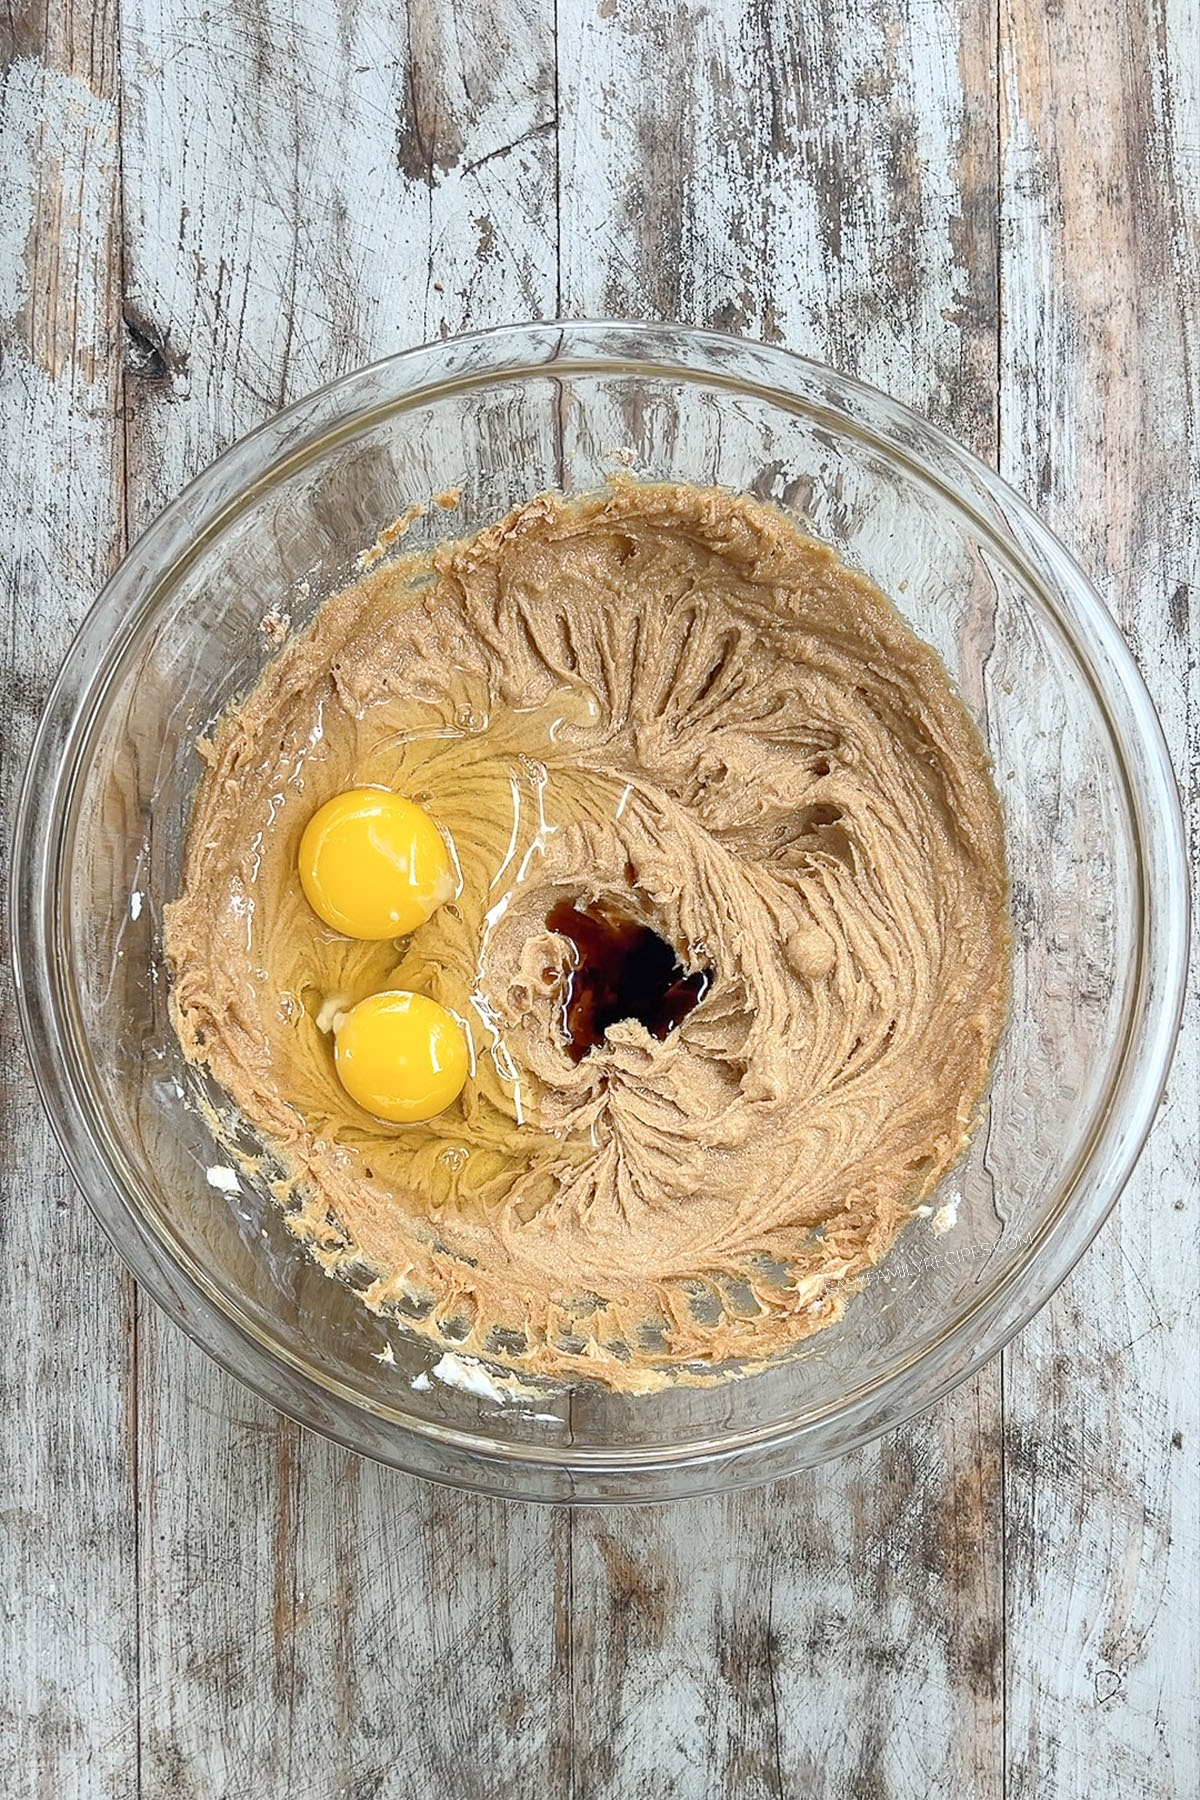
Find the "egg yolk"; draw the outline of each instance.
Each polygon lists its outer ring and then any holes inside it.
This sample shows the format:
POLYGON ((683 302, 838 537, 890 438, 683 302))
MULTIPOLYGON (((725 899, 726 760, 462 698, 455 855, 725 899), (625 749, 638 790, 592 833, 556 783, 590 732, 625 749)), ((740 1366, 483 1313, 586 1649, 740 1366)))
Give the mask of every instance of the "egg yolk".
POLYGON ((468 1072, 468 1050, 464 1031, 454 1017, 430 997, 405 991, 385 991, 368 997, 348 1011, 335 1025, 335 1060, 338 1076, 349 1094, 368 1112, 391 1123, 411 1123, 429 1119, 451 1104, 463 1088, 468 1072))
POLYGON ((317 810, 303 832, 298 857, 300 882, 310 905, 327 925, 344 936, 365 940, 384 940, 409 933, 425 922, 456 891, 456 878, 447 846, 431 816, 407 798, 382 788, 354 788, 336 795, 317 810))

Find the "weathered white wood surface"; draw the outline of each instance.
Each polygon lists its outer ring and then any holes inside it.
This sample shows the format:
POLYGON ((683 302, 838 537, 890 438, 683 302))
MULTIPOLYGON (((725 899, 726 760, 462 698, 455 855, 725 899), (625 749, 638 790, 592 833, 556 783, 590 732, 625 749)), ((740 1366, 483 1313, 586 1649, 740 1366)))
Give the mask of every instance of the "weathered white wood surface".
MULTIPOLYGON (((132 1286, 79 1201, 42 1120, 18 1037, 6 970, 0 1042, 0 1601, 0 1790, 6 1794, 136 1795, 137 1746, 136 1299, 132 1286)), ((19 22, 0 101, 0 547, 5 606, 0 617, 0 864, 6 872, 11 801, 48 681, 80 616, 122 552, 123 539, 116 17, 101 5, 90 20, 69 11, 19 22)))
MULTIPOLYGON (((1005 0, 1001 36, 1001 468, 1076 548, 1126 631, 1159 708, 1185 789, 1195 870, 1200 867, 1200 33, 1196 1, 1044 8, 1043 0, 1005 0)), ((1197 1267, 1200 1155, 1199 998, 1194 981, 1166 1107, 1119 1209, 1075 1277, 1003 1357, 1008 1771, 1019 1792, 1200 1793, 1198 1630, 1200 1611, 1200 1282, 1197 1267)))
MULTIPOLYGON (((0 120, 0 330, 3 334, 4 808, 42 696, 72 627, 131 532, 234 436, 331 374, 425 337, 513 317, 605 312, 679 317, 781 340, 877 381, 948 425, 1040 504, 1098 577, 1138 651, 1197 807, 1200 283, 1200 23, 1195 0, 899 0, 727 0, 688 11, 659 0, 490 0, 453 9, 446 0, 30 0, 0 26, 11 53, 0 120)), ((1063 1292, 1003 1357, 923 1420, 825 1472, 726 1500, 578 1515, 456 1496, 361 1462, 296 1430, 215 1371, 133 1291, 60 1170, 5 1010, 0 1248, 3 1318, 0 1794, 17 1797, 499 1797, 597 1800, 964 1795, 1144 1800, 1196 1795, 1198 1786, 1197 1018, 1195 998, 1166 1110, 1123 1206, 1063 1292), (62 1269, 71 1302, 60 1304, 45 1276, 62 1269)))

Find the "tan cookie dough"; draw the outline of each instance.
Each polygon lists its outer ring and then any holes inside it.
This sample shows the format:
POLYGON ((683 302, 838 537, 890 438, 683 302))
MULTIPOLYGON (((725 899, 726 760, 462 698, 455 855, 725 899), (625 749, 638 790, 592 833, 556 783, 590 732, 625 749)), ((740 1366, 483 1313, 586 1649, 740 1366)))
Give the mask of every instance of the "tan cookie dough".
POLYGON ((326 603, 308 635, 289 643, 215 735, 196 803, 182 897, 169 908, 167 938, 179 1037, 284 1161, 293 1224, 328 1264, 355 1258, 378 1270, 368 1303, 398 1309, 435 1337, 532 1372, 597 1375, 617 1387, 647 1386, 664 1367, 768 1358, 838 1317, 852 1279, 883 1256, 909 1214, 964 1150, 1006 1011, 1009 934, 1001 816, 982 744, 940 664, 871 585, 773 509, 720 491, 625 481, 582 503, 541 496, 470 540, 380 568, 326 603), (351 784, 385 784, 428 806, 454 843, 462 892, 406 941, 375 946, 335 937, 307 907, 295 875, 298 838, 316 806, 351 784), (714 971, 711 991, 663 1043, 630 1021, 577 1064, 565 1052, 560 1011, 568 944, 544 925, 561 898, 616 901, 714 971), (475 1065, 461 1100, 425 1126, 384 1126, 351 1103, 335 1076, 328 1022, 337 1009, 388 986, 428 992, 466 1023, 475 1065))

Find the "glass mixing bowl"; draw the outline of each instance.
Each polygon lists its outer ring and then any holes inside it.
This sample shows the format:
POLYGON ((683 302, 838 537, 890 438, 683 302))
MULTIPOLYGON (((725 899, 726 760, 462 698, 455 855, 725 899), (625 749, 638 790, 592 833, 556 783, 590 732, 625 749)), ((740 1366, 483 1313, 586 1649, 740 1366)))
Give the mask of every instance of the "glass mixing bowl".
MULTIPOLYGON (((906 409, 866 387, 781 351, 669 326, 566 324, 501 329, 410 351, 328 385, 239 442, 171 504, 133 548, 84 623, 47 704, 21 801, 14 849, 14 945, 20 1000, 36 1078, 76 1180, 123 1257, 157 1302, 225 1368, 294 1418, 359 1451, 429 1477, 498 1494, 578 1501, 664 1497, 758 1481, 836 1455, 925 1407, 993 1354, 1063 1280, 1111 1208, 1150 1128, 1178 1026, 1189 920, 1181 816, 1163 738, 1141 679, 1098 597, 1062 547, 991 471, 906 409), (989 746, 1005 811, 1015 934, 1012 1012, 972 1150, 834 1325, 777 1366, 728 1383, 624 1398, 586 1380, 503 1403, 468 1371, 469 1387, 428 1380, 440 1349, 367 1308, 292 1239, 276 1204, 212 1136, 170 1026, 161 945, 163 905, 177 893, 201 732, 252 683, 271 653, 270 614, 304 624, 390 520, 445 488, 462 489, 453 531, 471 531, 542 489, 593 490, 616 468, 665 480, 720 484, 774 501, 872 577, 944 659, 989 746)), ((410 528, 406 550, 448 531, 437 507, 410 528)))

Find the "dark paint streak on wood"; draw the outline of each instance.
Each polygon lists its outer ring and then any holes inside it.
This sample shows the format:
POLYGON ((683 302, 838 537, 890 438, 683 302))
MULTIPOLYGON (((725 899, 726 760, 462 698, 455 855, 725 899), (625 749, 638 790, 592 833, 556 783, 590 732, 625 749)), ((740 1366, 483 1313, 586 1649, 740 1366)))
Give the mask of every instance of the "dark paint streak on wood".
MULTIPOLYGON (((551 66, 554 140, 553 163, 553 197, 555 226, 554 243, 554 310, 556 318, 563 318, 562 193, 562 124, 561 89, 560 0, 552 0, 552 57, 551 66)), ((559 464, 561 468, 561 434, 559 440, 559 464)))
POLYGON ((445 120, 426 90, 422 69, 415 59, 409 65, 396 132, 396 161, 400 172, 433 188, 438 184, 439 177, 455 167, 461 154, 461 142, 452 119, 445 120))
POLYGON ((272 1633, 275 1654, 274 1677, 276 1697, 283 1704, 290 1703, 293 1681, 297 1581, 296 1542, 300 1441, 298 1428, 289 1420, 279 1419, 276 1441, 276 1511, 273 1529, 272 1580, 273 1584, 272 1633))
POLYGON ((140 382, 164 386, 168 398, 174 398, 178 378, 186 374, 188 363, 187 352, 173 347, 168 334, 158 329, 127 302, 123 311, 126 339, 125 369, 128 377, 140 382))
POLYGON ((942 422, 983 459, 995 465, 999 451, 1000 264, 996 197, 999 181, 999 18, 981 12, 978 31, 964 30, 957 62, 963 98, 953 135, 954 188, 958 203, 947 224, 954 263, 953 307, 947 318, 961 341, 956 365, 948 371, 949 398, 942 422), (992 27, 985 39, 984 22, 992 27))
MULTIPOLYGON (((355 1668, 355 1626, 358 1614, 360 1574, 356 1532, 360 1527, 360 1502, 363 1466, 354 1456, 343 1457, 339 1485, 338 1531, 332 1547, 332 1675, 333 1701, 341 1743, 351 1744, 360 1715, 361 1699, 355 1668)), ((372 1471, 372 1480, 380 1478, 372 1471)))
POLYGON ((689 164, 686 147, 690 136, 688 114, 690 88, 681 70, 667 70, 662 105, 638 120, 635 165, 643 171, 641 180, 631 183, 625 203, 629 242, 647 246, 640 263, 643 285, 639 309, 664 319, 685 316, 690 309, 683 300, 688 268, 683 253, 686 214, 683 189, 689 164))
POLYGON ((556 1508, 551 1532, 554 1567, 549 1762, 554 1794, 574 1796, 576 1777, 576 1675, 574 1645, 575 1626, 574 1511, 569 1507, 556 1508))
POLYGON ((781 1739, 779 1693, 776 1674, 776 1665, 781 1647, 776 1634, 774 1618, 774 1586, 769 1594, 764 1646, 771 1718, 771 1751, 773 1767, 770 1771, 777 1800, 784 1800, 787 1793, 781 1739))
POLYGON ((512 141, 503 144, 464 164, 462 170, 463 175, 473 174, 483 167, 497 160, 506 158, 525 144, 548 136, 556 130, 557 120, 552 119, 533 126, 512 141))
POLYGON ((607 1574, 610 1594, 624 1631, 630 1631, 639 1620, 647 1643, 656 1648, 662 1645, 670 1624, 666 1579, 663 1571, 645 1567, 634 1554, 622 1530, 610 1532, 601 1528, 596 1531, 596 1543, 607 1574))
POLYGON ((1190 606, 1190 592, 1187 584, 1181 582, 1174 587, 1168 598, 1167 606, 1170 629, 1178 637, 1182 639, 1186 638, 1189 624, 1190 606))
POLYGON ((739 1728, 729 1741, 724 1770, 724 1791, 732 1795, 754 1792, 780 1797, 788 1792, 781 1763, 781 1739, 775 1662, 781 1648, 773 1629, 770 1613, 771 1590, 768 1585, 766 1616, 748 1609, 715 1620, 718 1664, 722 1677, 736 1700, 739 1728))
POLYGON ((856 1762, 847 1793, 847 1800, 890 1800, 893 1790, 885 1772, 887 1764, 884 1726, 879 1719, 868 1716, 863 1722, 856 1762))

